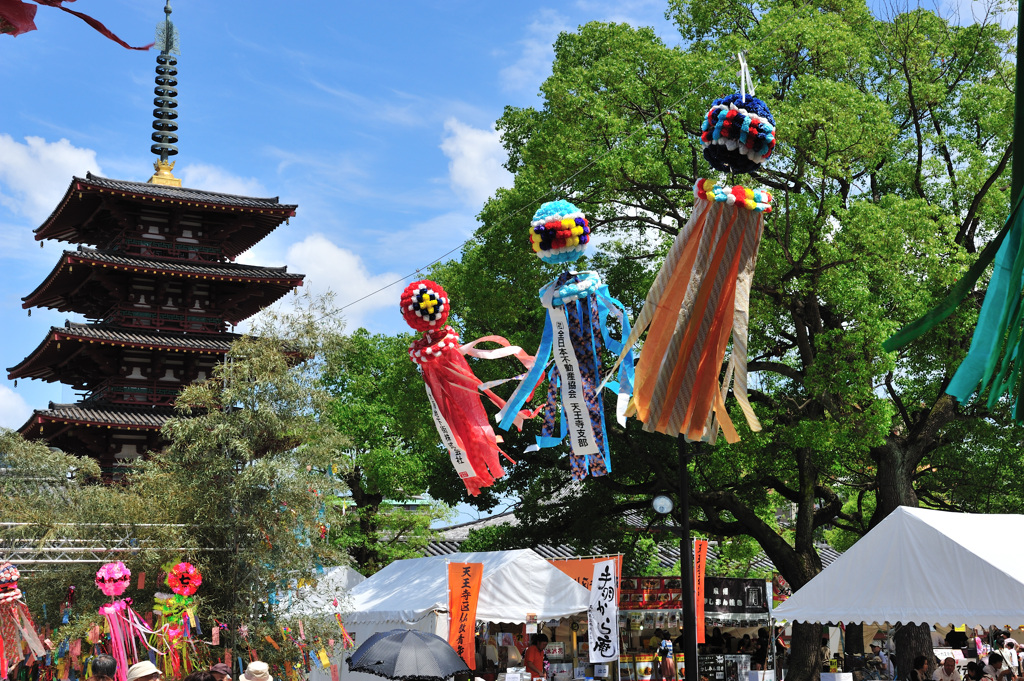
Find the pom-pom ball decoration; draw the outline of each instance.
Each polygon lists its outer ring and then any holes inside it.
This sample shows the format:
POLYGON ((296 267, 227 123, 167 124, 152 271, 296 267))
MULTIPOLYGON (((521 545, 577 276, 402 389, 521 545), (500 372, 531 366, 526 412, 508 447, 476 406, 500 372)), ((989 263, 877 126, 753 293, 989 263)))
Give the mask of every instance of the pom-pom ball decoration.
POLYGON ((197 592, 198 588, 202 583, 202 576, 195 566, 187 562, 181 562, 174 566, 167 576, 166 583, 174 593, 186 597, 192 596, 197 592))
POLYGON ((127 588, 131 577, 131 572, 123 562, 119 561, 105 564, 97 571, 95 578, 95 583, 97 587, 103 594, 113 597, 122 595, 127 588))
POLYGON ((44 658, 47 652, 35 629, 34 624, 27 606, 22 599, 22 594, 18 586, 20 574, 16 566, 8 562, 0 562, 0 679, 7 678, 10 668, 25 657, 24 651, 28 650, 38 658, 44 658))
MULTIPOLYGON (((617 354, 623 350, 622 343, 611 336, 607 323, 609 315, 618 319, 625 335, 629 334, 629 323, 622 305, 610 295, 597 272, 566 271, 539 291, 540 299, 547 312, 545 327, 535 362, 499 415, 501 427, 507 430, 513 423, 516 412, 530 397, 545 377, 544 368, 553 353, 556 362, 547 374, 548 390, 544 409, 542 433, 533 449, 558 445, 570 434, 570 464, 573 480, 581 480, 588 475, 600 476, 609 473, 611 463, 605 428, 604 406, 600 394, 601 353, 605 347, 617 354), (559 425, 559 435, 555 435, 556 421, 559 425)), ((582 256, 590 237, 590 226, 583 213, 569 201, 559 200, 543 204, 532 217, 529 241, 535 254, 548 264, 569 264, 582 256)), ((632 385, 632 358, 622 366, 618 382, 608 382, 606 387, 619 394, 618 417, 624 422, 625 408, 632 385)))
MULTIPOLYGON (((409 325, 425 334, 410 346, 409 355, 423 376, 435 426, 455 468, 470 494, 475 495, 504 474, 499 458, 498 438, 490 424, 480 396, 483 392, 496 406, 503 407, 505 402, 490 389, 499 382, 485 385, 476 377, 466 360, 465 355, 483 359, 494 359, 514 355, 529 368, 534 359, 499 336, 487 336, 463 345, 454 329, 446 324, 449 314, 449 300, 444 288, 431 280, 413 281, 403 292, 400 299, 401 313, 409 325), (503 346, 497 350, 486 350, 475 347, 482 342, 493 342, 503 346)), ((516 425, 521 427, 522 420, 536 415, 525 411, 512 415, 516 425)))
POLYGON ((775 121, 766 103, 750 94, 736 93, 714 101, 703 122, 701 138, 705 158, 714 169, 729 173, 749 173, 756 169, 770 157, 775 147, 775 121))

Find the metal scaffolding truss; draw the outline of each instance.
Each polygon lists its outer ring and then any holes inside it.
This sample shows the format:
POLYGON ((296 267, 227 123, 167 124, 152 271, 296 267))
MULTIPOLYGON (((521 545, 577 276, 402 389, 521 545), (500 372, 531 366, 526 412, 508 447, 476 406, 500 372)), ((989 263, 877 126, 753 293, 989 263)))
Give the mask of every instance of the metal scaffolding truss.
MULTIPOLYGON (((41 525, 29 523, 0 522, 0 562, 8 561, 21 565, 104 563, 116 560, 123 560, 144 551, 169 552, 185 552, 186 548, 162 546, 159 536, 162 530, 188 527, 184 525, 152 524, 62 523, 48 525, 41 525)), ((205 552, 230 550, 222 548, 201 548, 196 550, 205 552)))

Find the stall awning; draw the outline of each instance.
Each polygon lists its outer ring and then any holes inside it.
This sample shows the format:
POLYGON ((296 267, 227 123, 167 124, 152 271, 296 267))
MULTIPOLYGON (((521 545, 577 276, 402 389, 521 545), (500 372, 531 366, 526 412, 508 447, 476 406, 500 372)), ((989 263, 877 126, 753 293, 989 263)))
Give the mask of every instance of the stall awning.
POLYGON ((1024 545, 1017 539, 1024 535, 1024 515, 966 514, 900 507, 774 611, 777 619, 806 622, 966 624, 972 626, 1016 626, 1024 624, 1024 545))
POLYGON ((493 622, 525 623, 528 615, 535 615, 539 621, 558 619, 586 612, 589 602, 589 591, 530 549, 511 551, 463 553, 398 561, 392 563, 350 591, 348 605, 351 611, 345 621, 352 624, 377 622, 414 623, 434 611, 448 611, 447 563, 452 562, 483 563, 483 575, 476 619, 493 622))

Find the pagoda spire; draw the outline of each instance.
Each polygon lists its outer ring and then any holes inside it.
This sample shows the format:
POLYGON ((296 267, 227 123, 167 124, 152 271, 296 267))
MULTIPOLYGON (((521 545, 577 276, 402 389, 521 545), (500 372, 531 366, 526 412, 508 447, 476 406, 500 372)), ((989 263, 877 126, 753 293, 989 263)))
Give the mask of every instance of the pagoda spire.
POLYGON ((156 173, 150 178, 149 183, 180 187, 182 181, 172 175, 174 163, 168 158, 177 154, 177 102, 177 60, 174 55, 180 55, 180 47, 178 33, 170 18, 172 11, 170 0, 166 0, 164 11, 166 16, 157 26, 156 35, 156 45, 160 50, 157 60, 155 84, 154 115, 151 152, 159 157, 154 166, 156 173))

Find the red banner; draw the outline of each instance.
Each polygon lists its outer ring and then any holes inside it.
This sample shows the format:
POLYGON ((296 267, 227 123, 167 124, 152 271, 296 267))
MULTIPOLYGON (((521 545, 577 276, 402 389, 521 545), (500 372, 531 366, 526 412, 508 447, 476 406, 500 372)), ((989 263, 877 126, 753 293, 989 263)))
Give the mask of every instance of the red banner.
POLYGON ((452 647, 465 661, 471 670, 475 670, 475 631, 476 615, 483 568, 483 563, 448 563, 449 611, 450 624, 448 641, 452 647))
POLYGON ((697 642, 701 644, 705 643, 705 628, 704 624, 705 614, 705 573, 708 545, 708 540, 696 539, 694 543, 694 586, 695 618, 697 625, 697 642))
POLYGON ((620 588, 616 592, 621 592, 622 554, 604 556, 583 558, 561 559, 549 559, 550 563, 589 591, 591 587, 591 583, 594 565, 599 562, 605 561, 612 558, 616 559, 616 573, 620 588))

